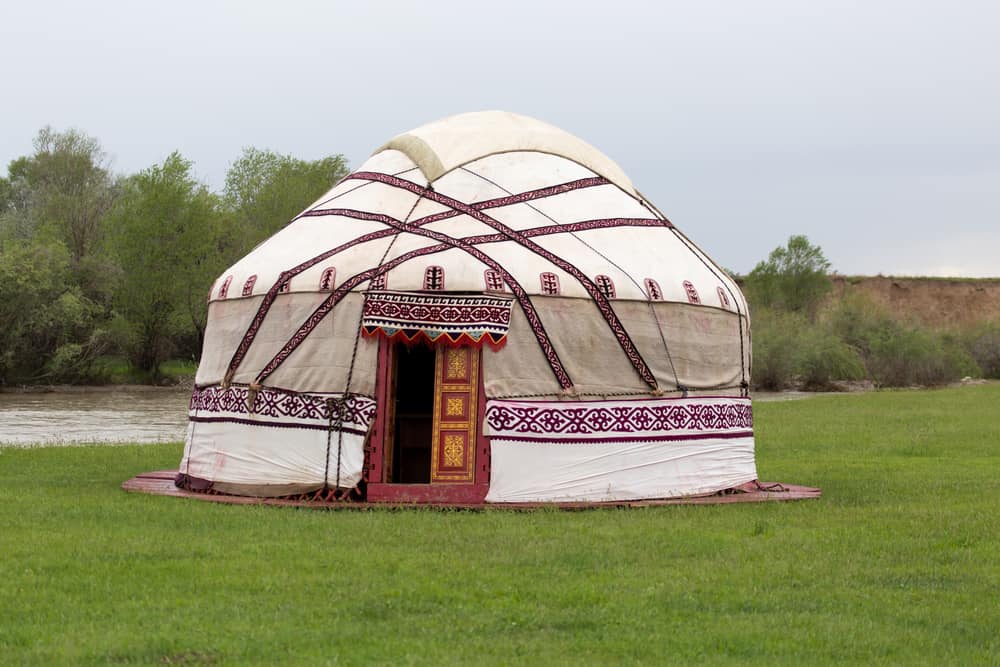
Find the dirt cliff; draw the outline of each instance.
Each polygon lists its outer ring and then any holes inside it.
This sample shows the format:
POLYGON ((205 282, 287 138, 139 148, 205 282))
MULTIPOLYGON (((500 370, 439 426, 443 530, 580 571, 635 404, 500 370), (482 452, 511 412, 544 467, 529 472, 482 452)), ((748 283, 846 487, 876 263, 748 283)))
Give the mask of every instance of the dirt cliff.
POLYGON ((1000 320, 1000 278, 985 279, 937 278, 858 277, 832 276, 834 287, 829 299, 838 299, 853 293, 861 293, 875 303, 885 308, 898 319, 918 322, 936 329, 959 328, 990 320, 1000 320))

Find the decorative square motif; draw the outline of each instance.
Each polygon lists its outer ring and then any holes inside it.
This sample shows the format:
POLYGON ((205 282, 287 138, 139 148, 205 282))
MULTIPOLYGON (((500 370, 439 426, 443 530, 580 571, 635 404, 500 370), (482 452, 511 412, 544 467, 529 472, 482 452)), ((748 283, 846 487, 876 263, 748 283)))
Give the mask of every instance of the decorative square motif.
POLYGON ((450 380, 464 380, 468 375, 467 350, 459 348, 451 348, 447 350, 446 367, 446 378, 450 380))
POLYGON ((443 454, 445 467, 462 467, 464 462, 464 436, 456 434, 446 434, 443 439, 443 454))
POLYGON ((446 400, 446 407, 445 414, 449 417, 462 417, 465 413, 465 400, 461 397, 448 397, 446 400))

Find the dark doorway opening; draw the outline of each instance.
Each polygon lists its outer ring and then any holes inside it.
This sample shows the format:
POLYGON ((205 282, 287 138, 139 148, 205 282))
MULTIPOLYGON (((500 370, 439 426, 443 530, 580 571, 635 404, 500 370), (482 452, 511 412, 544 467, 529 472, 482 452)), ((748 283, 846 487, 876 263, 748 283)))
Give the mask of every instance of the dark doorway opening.
POLYGON ((394 354, 395 363, 394 430, 391 481, 397 483, 430 483, 431 467, 434 394, 435 388, 435 351, 430 347, 397 345, 394 354))

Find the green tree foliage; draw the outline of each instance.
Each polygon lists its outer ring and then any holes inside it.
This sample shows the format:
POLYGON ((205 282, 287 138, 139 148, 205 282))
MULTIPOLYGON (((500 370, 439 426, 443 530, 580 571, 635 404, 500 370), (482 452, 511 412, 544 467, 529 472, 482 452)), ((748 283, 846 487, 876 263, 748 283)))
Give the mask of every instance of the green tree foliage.
POLYGON ((756 387, 767 389, 801 388, 820 389, 834 387, 837 381, 867 379, 879 386, 936 385, 983 373, 997 348, 995 332, 988 325, 962 335, 937 332, 897 320, 860 294, 849 294, 820 311, 819 306, 831 286, 826 274, 829 264, 818 247, 811 246, 805 236, 792 236, 786 248, 778 248, 745 279, 746 291, 754 313, 753 381, 756 387))
POLYGON ((47 126, 38 132, 32 154, 12 160, 0 185, 0 383, 94 381, 100 371, 94 360, 103 353, 126 354, 133 368, 155 379, 161 362, 175 354, 193 358, 200 354, 206 321, 206 294, 213 280, 226 267, 276 231, 348 173, 345 159, 339 154, 310 162, 250 147, 230 167, 223 196, 213 194, 193 177, 191 163, 175 152, 160 164, 128 177, 115 177, 99 141, 77 130, 57 131, 47 126))
POLYGON ((751 304, 758 307, 762 306, 807 314, 811 318, 815 317, 819 303, 832 288, 832 283, 828 275, 830 264, 819 247, 811 245, 804 234, 790 237, 786 247, 779 247, 772 251, 767 260, 757 264, 744 281, 744 287, 751 304))
POLYGON ((8 166, 7 177, 0 179, 0 272, 3 276, 0 291, 2 318, 0 325, 0 383, 91 380, 93 360, 114 345, 110 330, 110 296, 119 273, 100 251, 103 219, 118 190, 98 141, 75 130, 58 132, 46 126, 35 137, 33 154, 15 159, 8 166))
POLYGON ((9 208, 11 207, 13 194, 11 184, 7 178, 0 176, 0 221, 2 221, 9 208))
POLYGON ((59 242, 41 243, 16 240, 7 240, 0 251, 0 385, 45 382, 72 382, 90 379, 91 365, 98 356, 106 352, 112 344, 102 308, 83 295, 73 281, 70 252, 59 242))
POLYGON ((868 375, 876 384, 884 386, 936 385, 956 380, 967 375, 975 376, 981 373, 976 361, 956 338, 946 333, 933 332, 895 319, 862 295, 853 295, 842 300, 827 316, 829 324, 838 337, 857 351, 864 361, 868 375))
POLYGON ((72 262, 78 263, 95 249, 100 240, 102 218, 114 202, 117 190, 106 156, 97 140, 73 129, 61 133, 45 126, 34 139, 34 155, 14 160, 9 166, 8 203, 6 235, 21 239, 42 238, 61 241, 70 250, 72 262))
POLYGON ((200 350, 206 317, 206 295, 212 280, 223 267, 224 259, 220 254, 219 199, 191 175, 192 163, 175 151, 162 163, 125 179, 121 198, 108 217, 110 247, 125 277, 115 294, 114 304, 126 327, 126 353, 134 367, 156 377, 161 363, 178 350, 178 342, 193 333, 195 353, 200 350))
POLYGON ((984 322, 965 334, 962 342, 969 353, 979 366, 984 376, 989 378, 1000 379, 1000 319, 988 322, 984 322))
POLYGON ((804 314, 761 307, 755 311, 754 321, 753 376, 755 386, 772 391, 796 386, 809 390, 831 389, 836 381, 861 379, 865 377, 865 366, 857 350, 844 342, 829 325, 811 323, 804 314))
POLYGON ((231 165, 226 176, 224 195, 226 203, 234 214, 239 234, 233 234, 235 256, 241 256, 278 230, 346 175, 349 171, 343 155, 335 155, 312 161, 307 161, 265 150, 250 147, 231 165))

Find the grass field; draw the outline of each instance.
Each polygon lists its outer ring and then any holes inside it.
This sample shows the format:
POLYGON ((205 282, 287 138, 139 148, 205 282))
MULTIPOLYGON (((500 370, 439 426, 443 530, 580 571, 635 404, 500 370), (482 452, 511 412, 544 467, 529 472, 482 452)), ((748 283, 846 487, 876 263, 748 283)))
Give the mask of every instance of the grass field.
POLYGON ((718 506, 674 506, 627 510, 506 512, 379 511, 339 512, 233 506, 123 493, 118 484, 135 473, 177 465, 181 445, 0 450, 0 664, 630 664, 998 664, 1000 660, 1000 383, 949 389, 836 396, 755 405, 760 477, 823 487, 819 501, 718 506))

